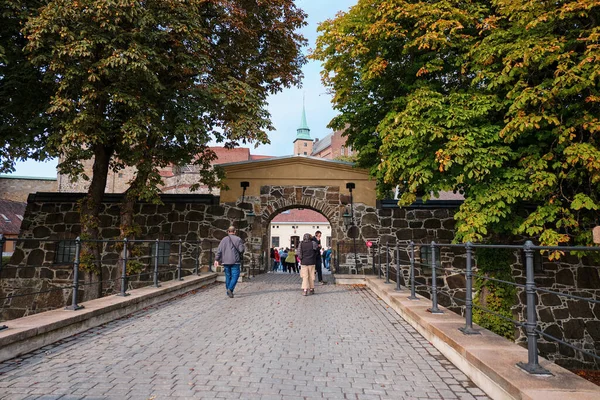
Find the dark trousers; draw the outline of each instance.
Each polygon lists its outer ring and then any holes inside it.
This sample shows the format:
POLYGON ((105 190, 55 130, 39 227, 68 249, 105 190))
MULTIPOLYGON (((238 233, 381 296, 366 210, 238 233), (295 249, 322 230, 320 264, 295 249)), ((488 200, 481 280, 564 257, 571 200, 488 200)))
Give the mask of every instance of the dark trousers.
POLYGON ((318 282, 322 282, 323 281, 322 274, 322 262, 321 258, 319 258, 316 260, 315 267, 317 274, 318 282))

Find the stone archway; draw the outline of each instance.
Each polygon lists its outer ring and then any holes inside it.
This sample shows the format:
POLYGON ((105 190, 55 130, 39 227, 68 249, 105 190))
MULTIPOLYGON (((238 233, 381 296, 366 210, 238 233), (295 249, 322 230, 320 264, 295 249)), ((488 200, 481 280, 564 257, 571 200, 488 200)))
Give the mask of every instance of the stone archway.
POLYGON ((374 209, 376 205, 375 181, 371 180, 367 170, 355 168, 352 163, 301 156, 294 156, 227 164, 222 164, 227 176, 226 183, 230 190, 221 191, 220 200, 223 206, 235 209, 237 214, 252 210, 256 217, 251 227, 242 222, 240 227, 247 242, 248 252, 245 261, 250 262, 259 259, 265 259, 269 248, 268 237, 268 226, 273 217, 282 211, 293 208, 308 208, 323 214, 330 221, 332 246, 340 241, 350 241, 346 229, 343 225, 342 216, 351 199, 345 185, 349 182, 355 183, 353 198, 356 212, 357 207, 374 209), (241 187, 241 182, 248 182, 245 192, 241 187))
POLYGON ((294 208, 307 208, 320 213, 327 219, 331 227, 331 240, 333 244, 345 237, 341 216, 345 207, 344 196, 340 194, 339 187, 327 186, 261 186, 260 211, 249 235, 249 243, 257 243, 260 239, 260 251, 265 255, 270 246, 268 239, 270 222, 275 216, 283 211, 294 208))

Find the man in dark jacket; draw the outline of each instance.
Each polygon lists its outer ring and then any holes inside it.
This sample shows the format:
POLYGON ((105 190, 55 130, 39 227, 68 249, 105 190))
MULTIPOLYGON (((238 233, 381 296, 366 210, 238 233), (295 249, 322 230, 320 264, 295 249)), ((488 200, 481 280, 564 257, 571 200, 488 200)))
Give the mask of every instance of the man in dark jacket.
POLYGON ((236 235, 236 227, 230 226, 227 231, 228 235, 221 240, 216 253, 214 264, 216 268, 220 262, 224 267, 226 282, 225 280, 227 294, 230 298, 234 297, 233 292, 238 280, 240 273, 240 266, 243 253, 245 250, 244 244, 242 239, 236 235))
POLYGON ((314 285, 315 265, 316 257, 319 252, 316 241, 311 240, 311 234, 306 233, 303 237, 303 241, 298 246, 298 252, 297 254, 300 260, 301 266, 300 273, 302 280, 303 295, 305 296, 309 293, 314 294, 314 285))
POLYGON ((312 239, 317 245, 318 250, 317 253, 317 258, 315 263, 316 273, 317 271, 318 282, 322 285, 326 284, 323 280, 322 273, 322 269, 321 250, 322 246, 321 245, 321 235, 322 235, 321 231, 316 231, 314 236, 312 239))

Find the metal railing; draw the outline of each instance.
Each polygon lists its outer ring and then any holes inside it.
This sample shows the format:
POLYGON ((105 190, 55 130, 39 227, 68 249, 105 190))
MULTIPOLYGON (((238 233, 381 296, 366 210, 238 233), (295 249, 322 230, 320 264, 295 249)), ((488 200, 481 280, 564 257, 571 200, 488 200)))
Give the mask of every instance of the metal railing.
MULTIPOLYGON (((146 277, 151 277, 151 287, 160 287, 161 278, 172 276, 174 280, 183 280, 184 275, 199 275, 201 260, 208 258, 207 268, 211 272, 217 241, 205 240, 188 241, 178 240, 83 240, 79 238, 66 240, 56 240, 24 238, 7 238, 0 234, 0 254, 4 253, 8 242, 14 242, 16 251, 23 253, 23 260, 13 263, 5 263, 0 257, 0 283, 25 276, 31 278, 35 277, 35 269, 48 269, 57 271, 69 266, 72 273, 72 283, 68 285, 59 285, 49 277, 41 278, 50 281, 50 288, 42 290, 30 291, 29 287, 17 287, 11 286, 10 290, 4 290, 5 296, 0 297, 0 310, 4 310, 15 299, 62 291, 72 291, 70 295, 71 301, 64 309, 75 311, 84 308, 79 303, 82 286, 100 285, 101 291, 108 290, 114 292, 115 286, 119 285, 118 296, 129 296, 127 292, 130 285, 140 287, 146 277), (105 280, 86 282, 82 282, 80 271, 82 262, 101 266, 101 268, 114 267, 120 268, 118 275, 105 280), (82 247, 87 243, 100 245, 101 260, 88 259, 82 260, 82 247), (69 260, 56 260, 60 242, 74 242, 74 253, 65 252, 66 256, 69 260), (37 264, 30 263, 27 257, 33 250, 42 250, 44 255, 43 260, 37 264), (138 273, 128 273, 128 264, 133 261, 142 266, 138 273), (169 249, 161 254, 160 247, 169 249), (171 257, 175 259, 175 263, 170 262, 171 257), (22 271, 34 270, 25 274, 22 271), (133 246, 139 251, 132 251, 133 246), (184 262, 189 265, 184 268, 184 262), (114 259, 118 252, 118 258, 114 259), (139 280, 134 282, 135 277, 139 280), (122 245, 122 250, 118 250, 122 245)), ((0 329, 6 329, 6 325, 0 325, 0 329)), ((55 279, 60 282, 66 279, 55 279)))
MULTIPOLYGON (((428 244, 418 244, 420 248, 429 247, 431 256, 429 264, 416 262, 415 251, 416 244, 411 241, 408 246, 404 249, 408 255, 409 260, 400 260, 400 246, 396 243, 395 247, 396 255, 396 291, 400 286, 400 265, 402 261, 410 263, 408 284, 410 291, 409 300, 420 300, 417 296, 417 285, 415 281, 415 270, 417 266, 431 268, 431 285, 420 283, 420 287, 425 286, 431 301, 431 307, 427 310, 434 314, 444 314, 438 303, 438 293, 440 289, 437 284, 438 270, 446 272, 450 270, 454 273, 465 274, 465 299, 457 298, 445 293, 451 299, 464 305, 465 326, 458 329, 465 335, 481 334, 478 330, 473 327, 473 308, 477 308, 483 312, 492 314, 517 326, 525 329, 527 340, 528 358, 527 362, 518 362, 518 366, 530 374, 543 375, 552 375, 549 371, 540 366, 538 358, 538 335, 561 344, 592 358, 600 362, 600 356, 543 332, 538 326, 536 304, 536 293, 541 292, 600 305, 600 300, 560 292, 537 287, 535 282, 534 259, 534 251, 591 252, 600 252, 600 247, 535 246, 530 240, 523 245, 499 245, 467 243, 463 244, 444 244, 432 242, 428 244), (473 303, 473 277, 514 286, 525 291, 526 297, 526 318, 525 322, 515 320, 473 303), (487 248, 523 250, 525 257, 525 263, 526 281, 524 285, 517 283, 476 274, 473 267, 474 251, 478 248, 487 248), (437 265, 435 249, 440 247, 460 248, 465 250, 466 262, 466 269, 462 269, 443 267, 437 265)), ((385 270, 382 277, 381 262, 378 270, 378 277, 390 284, 390 272, 389 251, 386 251, 385 270)), ((373 268, 375 271, 375 254, 373 254, 373 268)))

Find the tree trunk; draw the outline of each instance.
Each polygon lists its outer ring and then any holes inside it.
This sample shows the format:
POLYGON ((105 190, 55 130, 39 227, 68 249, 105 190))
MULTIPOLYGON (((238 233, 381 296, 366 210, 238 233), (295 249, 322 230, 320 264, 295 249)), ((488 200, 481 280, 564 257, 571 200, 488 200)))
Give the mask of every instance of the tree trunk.
POLYGON ((102 201, 105 191, 110 160, 114 151, 112 148, 102 145, 96 145, 94 148, 94 159, 92 179, 86 196, 81 203, 80 213, 82 246, 82 264, 83 266, 85 287, 83 301, 91 300, 102 296, 102 268, 101 257, 103 244, 86 242, 86 240, 95 240, 99 239, 99 215, 102 201))

